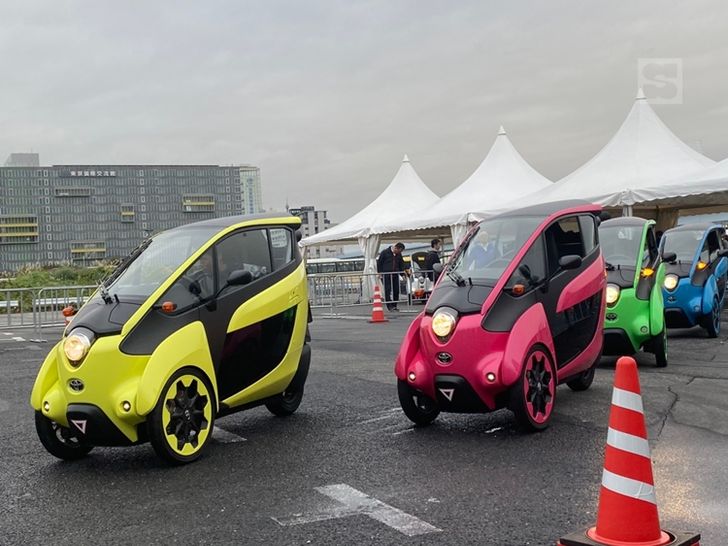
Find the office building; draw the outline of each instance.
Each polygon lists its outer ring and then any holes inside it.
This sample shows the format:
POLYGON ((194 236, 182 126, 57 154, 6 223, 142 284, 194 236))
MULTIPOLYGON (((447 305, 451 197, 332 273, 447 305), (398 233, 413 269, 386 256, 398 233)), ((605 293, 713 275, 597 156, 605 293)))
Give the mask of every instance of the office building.
MULTIPOLYGON (((296 208, 287 208, 290 214, 301 217, 302 223, 302 227, 303 237, 305 238, 330 228, 334 226, 327 217, 327 211, 323 210, 318 210, 313 206, 303 206, 296 208)), ((344 248, 340 245, 325 245, 317 246, 307 247, 308 258, 326 258, 333 257, 341 253, 344 248)))

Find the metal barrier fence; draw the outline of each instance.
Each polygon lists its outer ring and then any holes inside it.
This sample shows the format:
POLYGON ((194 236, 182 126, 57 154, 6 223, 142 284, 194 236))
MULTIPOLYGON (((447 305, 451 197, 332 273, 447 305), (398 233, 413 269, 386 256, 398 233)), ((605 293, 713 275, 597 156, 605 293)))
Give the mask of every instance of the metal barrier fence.
POLYGON ((432 289, 433 283, 428 274, 432 273, 432 278, 437 278, 435 273, 428 271, 419 271, 408 276, 403 274, 392 273, 376 274, 366 274, 361 272, 314 274, 308 275, 308 290, 311 307, 316 308, 358 306, 368 306, 372 303, 368 288, 376 283, 380 286, 383 302, 394 303, 394 289, 387 296, 386 289, 389 285, 396 286, 400 295, 396 301, 410 304, 424 303, 432 289))
POLYGON ((33 327, 36 340, 41 340, 43 327, 58 325, 62 326, 65 322, 60 310, 74 302, 79 308, 98 287, 94 286, 69 286, 36 288, 0 289, 0 329, 33 327))

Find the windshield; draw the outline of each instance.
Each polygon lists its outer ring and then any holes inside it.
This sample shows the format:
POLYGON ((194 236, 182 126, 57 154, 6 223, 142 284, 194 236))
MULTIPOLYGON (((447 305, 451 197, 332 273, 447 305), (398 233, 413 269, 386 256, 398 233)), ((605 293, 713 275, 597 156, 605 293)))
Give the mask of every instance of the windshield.
POLYGON ((599 234, 602 251, 607 266, 635 268, 641 247, 643 231, 643 226, 606 226, 602 225, 599 230, 599 234))
POLYGON ((450 279, 457 284, 462 284, 462 280, 467 280, 472 283, 481 284, 492 286, 502 275, 515 255, 542 221, 542 217, 523 216, 494 219, 481 222, 476 230, 459 250, 453 261, 448 268, 450 279))
POLYGON ((696 230, 678 230, 680 231, 668 232, 663 235, 664 243, 663 252, 674 252, 677 256, 677 261, 692 263, 699 245, 703 238, 704 232, 696 230))
POLYGON ((141 253, 138 249, 130 254, 131 261, 122 262, 121 266, 111 275, 110 282, 105 284, 110 295, 120 298, 126 297, 135 299, 148 297, 186 260, 217 232, 220 228, 190 228, 160 233, 140 246, 141 253))

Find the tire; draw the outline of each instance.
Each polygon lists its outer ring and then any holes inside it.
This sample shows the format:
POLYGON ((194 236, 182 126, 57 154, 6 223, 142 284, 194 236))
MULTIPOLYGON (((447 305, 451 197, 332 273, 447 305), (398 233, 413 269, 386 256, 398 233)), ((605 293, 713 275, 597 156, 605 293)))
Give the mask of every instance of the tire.
POLYGON ((419 426, 426 426, 432 423, 438 416, 440 412, 436 402, 429 397, 411 387, 406 381, 397 380, 397 388, 400 404, 405 415, 414 423, 419 426))
POLYGON ((514 413, 518 426, 527 431, 541 431, 548 427, 553 411, 556 394, 557 378, 553 362, 546 348, 540 345, 534 345, 529 351, 524 361, 519 379, 511 388, 509 392, 509 408, 514 413))
POLYGON ((718 337, 720 330, 721 308, 720 301, 716 294, 714 298, 711 314, 705 317, 704 329, 705 327, 709 338, 714 338, 718 337))
POLYGON ((666 328, 663 328, 663 331, 652 339, 651 349, 655 356, 656 362, 656 367, 661 368, 667 366, 668 362, 667 357, 668 353, 666 328))
POLYGON ((572 390, 578 392, 584 391, 588 389, 593 382, 595 374, 596 363, 591 366, 591 367, 580 374, 573 379, 567 382, 567 386, 572 390))
POLYGON ((278 417, 286 417, 291 415, 296 412, 300 405, 303 398, 305 381, 306 381, 310 365, 311 351, 310 346, 306 343, 303 348, 296 373, 285 391, 269 399, 265 404, 266 408, 274 415, 278 417))
POLYGON ((206 375, 198 369, 187 366, 175 372, 162 389, 158 402, 148 417, 146 424, 149 439, 157 455, 166 462, 173 465, 178 465, 192 462, 199 458, 211 438, 214 425, 215 413, 214 392, 206 375))
POLYGON ((266 408, 273 414, 278 417, 286 417, 292 415, 297 410, 301 403, 303 397, 304 391, 303 387, 297 388, 293 388, 289 387, 286 391, 276 396, 269 401, 265 403, 266 408))
POLYGON ((78 460, 86 456, 94 447, 83 443, 70 429, 59 424, 44 416, 40 411, 35 412, 35 423, 38 436, 42 444, 50 454, 60 459, 68 461, 78 460))

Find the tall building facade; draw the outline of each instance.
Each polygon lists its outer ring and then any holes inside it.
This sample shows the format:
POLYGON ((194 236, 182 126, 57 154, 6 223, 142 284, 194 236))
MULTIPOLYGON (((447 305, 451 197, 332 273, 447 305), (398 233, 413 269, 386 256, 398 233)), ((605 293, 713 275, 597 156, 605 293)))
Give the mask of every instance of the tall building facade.
POLYGON ((240 188, 242 197, 242 209, 244 214, 255 214, 263 212, 262 201, 262 193, 260 171, 258 167, 248 165, 244 165, 239 167, 240 188))
MULTIPOLYGON (((287 208, 290 214, 301 217, 302 223, 302 228, 303 237, 305 238, 330 228, 334 226, 327 217, 327 211, 323 210, 318 210, 313 206, 302 206, 297 208, 287 208)), ((343 247, 334 245, 317 246, 307 247, 308 256, 312 258, 320 258, 333 257, 339 254, 343 251, 343 247)))
POLYGON ((260 175, 256 167, 248 166, 178 165, 55 165, 34 167, 0 167, 0 271, 12 271, 29 264, 71 263, 85 265, 107 259, 117 259, 124 256, 151 234, 187 223, 209 218, 261 211, 260 198, 249 208, 241 181, 252 177, 260 195, 260 175))

